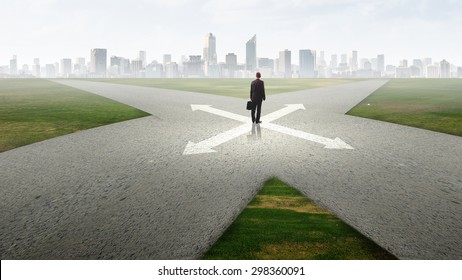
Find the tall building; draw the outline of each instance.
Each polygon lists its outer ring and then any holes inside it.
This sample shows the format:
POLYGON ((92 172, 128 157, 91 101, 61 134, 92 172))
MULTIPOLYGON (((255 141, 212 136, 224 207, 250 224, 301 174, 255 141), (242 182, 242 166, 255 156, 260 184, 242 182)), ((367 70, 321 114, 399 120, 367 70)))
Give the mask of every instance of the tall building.
POLYGON ((10 61, 10 75, 16 75, 18 74, 17 57, 15 54, 10 61))
POLYGON ((93 49, 91 50, 90 61, 90 72, 96 76, 100 77, 104 77, 106 75, 107 67, 107 50, 105 49, 93 49))
POLYGON ((189 61, 186 62, 184 66, 184 73, 186 77, 201 77, 203 76, 202 65, 202 60, 200 55, 193 55, 189 56, 189 61))
POLYGON ((462 67, 458 67, 457 70, 457 76, 458 78, 462 78, 462 67))
POLYGON ((143 65, 143 61, 141 60, 132 60, 130 66, 131 68, 131 72, 134 77, 138 78, 142 78, 143 76, 143 72, 142 70, 144 69, 143 65))
POLYGON ((299 70, 300 78, 314 78, 315 76, 316 56, 316 52, 312 50, 307 49, 305 50, 300 50, 299 53, 299 65, 300 69, 299 70))
POLYGON ((152 62, 146 66, 146 78, 162 78, 164 74, 163 66, 164 65, 157 62, 158 61, 154 61, 152 62))
POLYGON ((404 60, 400 60, 400 65, 398 66, 403 67, 408 67, 408 60, 406 59, 402 59, 404 60))
POLYGON ((46 64, 45 68, 46 70, 46 77, 49 78, 55 78, 56 76, 56 72, 55 65, 53 64, 46 64))
POLYGON ((213 64, 217 64, 216 42, 216 37, 211 33, 207 33, 205 37, 205 43, 203 52, 203 56, 204 62, 208 64, 209 65, 213 64))
POLYGON ((163 66, 165 67, 168 63, 172 62, 172 59, 171 54, 164 54, 163 57, 163 66))
POLYGON ((210 76, 210 69, 209 69, 211 65, 217 65, 216 43, 216 38, 212 33, 208 33, 205 37, 205 43, 203 51, 204 71, 206 76, 210 76))
POLYGON ((147 62, 146 51, 139 51, 138 54, 137 60, 141 61, 142 63, 142 68, 145 68, 147 64, 147 62))
POLYGON ((121 67, 122 69, 121 63, 124 58, 122 57, 115 56, 111 56, 110 59, 110 75, 111 77, 118 76, 121 74, 122 74, 121 67))
POLYGON ((441 74, 441 78, 450 78, 450 63, 445 60, 442 60, 440 63, 441 74))
POLYGON ((429 64, 431 65, 427 65, 426 70, 426 74, 427 78, 438 78, 439 76, 439 69, 438 65, 437 65, 429 64))
POLYGON ((228 72, 226 76, 230 78, 234 78, 235 74, 235 72, 237 69, 237 55, 236 55, 233 53, 228 53, 226 56, 226 61, 225 66, 228 72))
POLYGON ((290 78, 292 77, 291 64, 291 51, 287 50, 281 51, 279 53, 279 72, 282 73, 285 78, 290 78))
POLYGON ((34 63, 32 67, 32 75, 36 77, 40 77, 41 76, 41 72, 40 59, 38 58, 34 58, 34 63))
POLYGON ((352 51, 350 66, 352 71, 354 71, 358 70, 358 52, 356 51, 352 51))
MULTIPOLYGON (((165 77, 168 78, 177 78, 179 77, 178 64, 175 62, 171 62, 166 65, 165 73, 165 77)), ((200 63, 199 61, 199 65, 200 67, 200 63)))
POLYGON ((61 59, 60 70, 61 68, 61 76, 64 77, 69 77, 72 73, 72 60, 68 58, 63 58, 65 59, 61 59))
POLYGON ((383 54, 379 54, 377 57, 377 71, 380 72, 380 76, 381 74, 382 76, 385 71, 385 59, 383 54))
POLYGON ((333 69, 337 68, 338 64, 338 56, 336 54, 332 54, 334 55, 331 55, 330 67, 333 69))
POLYGON ((325 55, 324 51, 320 51, 319 56, 319 61, 317 61, 317 64, 321 66, 327 66, 325 55))
POLYGON ((255 71, 257 67, 257 63, 256 44, 256 35, 254 35, 246 44, 246 70, 251 71, 255 71))
POLYGON ((77 74, 82 75, 86 74, 87 70, 86 64, 85 62, 85 58, 83 57, 77 57, 76 59, 76 63, 74 65, 74 74, 77 74))

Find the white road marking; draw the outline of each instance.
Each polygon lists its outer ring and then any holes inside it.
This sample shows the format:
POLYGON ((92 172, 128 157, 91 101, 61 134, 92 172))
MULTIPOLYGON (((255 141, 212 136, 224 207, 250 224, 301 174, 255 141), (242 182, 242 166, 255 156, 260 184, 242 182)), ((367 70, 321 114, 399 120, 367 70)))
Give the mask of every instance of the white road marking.
POLYGON ((286 107, 282 109, 278 110, 267 115, 263 116, 262 120, 266 123, 267 122, 271 122, 300 109, 305 110, 305 108, 303 104, 285 104, 286 107))
POLYGON ((240 126, 219 134, 210 138, 197 143, 192 143, 194 142, 189 141, 182 155, 194 154, 207 153, 217 152, 212 148, 238 137, 249 132, 249 124, 244 124, 240 126))
POLYGON ((271 130, 286 134, 324 145, 326 149, 355 149, 347 144, 339 138, 332 139, 301 131, 274 124, 270 123, 262 123, 260 126, 271 130))
POLYGON ((239 121, 246 123, 250 121, 250 117, 247 117, 229 112, 211 107, 213 105, 199 105, 191 104, 192 111, 200 110, 206 112, 220 116, 239 121))
MULTIPOLYGON (((247 123, 219 134, 197 143, 189 141, 183 153, 183 155, 217 152, 211 148, 213 148, 242 135, 249 131, 249 126, 250 118, 222 110, 210 107, 212 105, 201 105, 191 104, 191 109, 194 111, 199 110, 238 121, 247 123)), ((305 110, 304 104, 285 104, 286 107, 271 113, 263 117, 264 122, 260 125, 261 127, 289 135, 324 145, 324 148, 329 149, 355 149, 339 138, 332 139, 293 129, 271 123, 271 122, 300 109, 305 110)))

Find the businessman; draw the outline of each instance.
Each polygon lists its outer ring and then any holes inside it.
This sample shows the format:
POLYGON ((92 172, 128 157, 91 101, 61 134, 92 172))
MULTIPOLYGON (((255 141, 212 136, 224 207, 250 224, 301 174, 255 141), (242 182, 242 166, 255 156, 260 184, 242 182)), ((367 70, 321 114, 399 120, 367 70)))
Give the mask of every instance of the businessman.
POLYGON ((251 111, 252 122, 256 124, 257 124, 261 123, 260 119, 261 113, 262 101, 266 100, 264 83, 261 79, 260 81, 261 76, 260 72, 256 72, 256 80, 252 81, 250 89, 250 98, 252 102, 253 106, 253 108, 251 111), (256 111, 256 115, 255 117, 255 113, 256 111))

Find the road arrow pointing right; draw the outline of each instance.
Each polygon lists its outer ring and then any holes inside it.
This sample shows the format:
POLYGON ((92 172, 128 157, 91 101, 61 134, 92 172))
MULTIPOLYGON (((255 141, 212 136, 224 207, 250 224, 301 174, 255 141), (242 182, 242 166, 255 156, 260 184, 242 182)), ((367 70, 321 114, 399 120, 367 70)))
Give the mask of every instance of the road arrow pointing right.
POLYGON ((355 149, 343 141, 339 138, 332 139, 301 131, 270 123, 261 123, 261 127, 265 128, 282 133, 300 138, 310 141, 325 145, 324 148, 329 149, 355 149))
POLYGON ((305 108, 303 104, 285 104, 286 107, 279 110, 271 113, 262 117, 262 119, 265 123, 267 122, 271 122, 300 109, 303 110, 305 110, 305 108))

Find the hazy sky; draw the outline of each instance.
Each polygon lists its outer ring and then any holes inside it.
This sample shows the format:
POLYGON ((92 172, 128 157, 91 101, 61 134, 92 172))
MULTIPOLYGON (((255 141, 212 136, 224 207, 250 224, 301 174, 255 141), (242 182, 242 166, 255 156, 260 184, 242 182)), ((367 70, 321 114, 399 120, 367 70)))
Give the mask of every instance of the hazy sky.
POLYGON ((257 33, 257 56, 275 58, 280 50, 292 49, 292 62, 298 64, 298 49, 325 50, 328 62, 332 53, 340 54, 358 50, 360 57, 372 58, 381 53, 385 54, 386 64, 398 64, 399 60, 405 58, 411 61, 415 58, 431 57, 435 60, 447 59, 451 63, 462 66, 462 0, 374 0, 370 1, 348 0, 137 0, 0 0, 0 65, 7 65, 12 55, 18 55, 19 68, 23 64, 32 64, 34 57, 39 57, 42 64, 55 62, 63 58, 89 57, 90 48, 108 48, 108 55, 117 55, 134 59, 138 50, 146 50, 148 61, 157 60, 162 62, 162 54, 171 53, 175 62, 183 55, 202 54, 205 33, 211 32, 216 36, 218 60, 224 62, 226 53, 233 52, 237 54, 239 62, 245 62, 245 42, 257 33))

